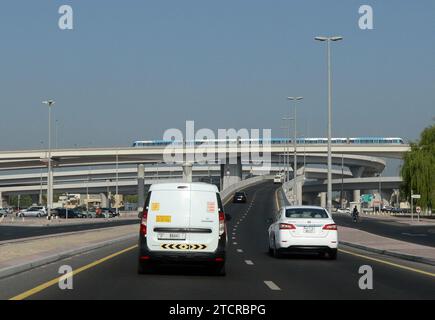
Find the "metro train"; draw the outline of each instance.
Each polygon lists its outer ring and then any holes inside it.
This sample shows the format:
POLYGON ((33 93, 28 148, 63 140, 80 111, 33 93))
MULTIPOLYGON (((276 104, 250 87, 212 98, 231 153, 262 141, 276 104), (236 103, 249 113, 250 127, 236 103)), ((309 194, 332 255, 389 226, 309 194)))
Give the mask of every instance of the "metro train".
MULTIPOLYGON (((237 139, 226 139, 228 140, 216 139, 204 140, 198 139, 200 140, 188 141, 157 140, 143 141, 134 141, 132 147, 158 147, 172 145, 183 145, 190 146, 195 145, 197 146, 214 144, 216 145, 224 143, 229 144, 233 144, 237 143, 237 139)), ((403 138, 393 137, 360 137, 356 138, 332 138, 332 144, 404 144, 403 138)), ((298 138, 295 143, 300 144, 312 145, 320 144, 327 144, 328 140, 327 138, 298 138)), ((292 139, 277 138, 270 139, 270 144, 275 145, 290 143, 294 143, 292 139)), ((263 144, 263 139, 240 139, 238 143, 245 144, 263 144)))

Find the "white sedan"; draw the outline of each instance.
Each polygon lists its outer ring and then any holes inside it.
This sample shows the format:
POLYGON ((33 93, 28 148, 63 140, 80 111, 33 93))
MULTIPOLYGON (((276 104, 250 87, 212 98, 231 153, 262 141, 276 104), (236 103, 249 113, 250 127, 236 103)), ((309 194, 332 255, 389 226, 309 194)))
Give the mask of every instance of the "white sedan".
POLYGON ((310 206, 286 206, 277 211, 271 222, 273 222, 269 228, 269 252, 276 257, 280 257, 285 253, 311 252, 320 253, 334 261, 337 257, 338 240, 337 227, 329 212, 322 207, 310 206))

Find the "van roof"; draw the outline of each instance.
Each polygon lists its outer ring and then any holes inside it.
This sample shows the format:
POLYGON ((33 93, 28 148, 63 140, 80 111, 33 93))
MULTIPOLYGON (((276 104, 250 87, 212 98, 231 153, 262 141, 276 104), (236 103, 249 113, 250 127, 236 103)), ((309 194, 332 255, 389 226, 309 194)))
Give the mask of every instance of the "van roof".
POLYGON ((218 188, 214 185, 206 183, 185 183, 182 182, 178 183, 159 183, 151 185, 149 191, 170 190, 189 189, 195 191, 205 191, 218 193, 219 192, 218 188))

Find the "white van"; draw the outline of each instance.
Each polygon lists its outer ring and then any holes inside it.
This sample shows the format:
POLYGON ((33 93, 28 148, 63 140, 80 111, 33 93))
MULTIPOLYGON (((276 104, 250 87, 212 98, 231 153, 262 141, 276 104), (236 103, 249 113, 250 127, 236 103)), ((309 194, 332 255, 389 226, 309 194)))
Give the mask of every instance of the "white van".
POLYGON ((203 264, 208 265, 216 274, 225 275, 225 264, 227 239, 226 222, 230 217, 225 215, 217 186, 203 183, 163 183, 154 185, 150 187, 141 217, 139 248, 139 262, 138 273, 147 273, 157 262, 164 263, 180 262, 185 263, 203 264))

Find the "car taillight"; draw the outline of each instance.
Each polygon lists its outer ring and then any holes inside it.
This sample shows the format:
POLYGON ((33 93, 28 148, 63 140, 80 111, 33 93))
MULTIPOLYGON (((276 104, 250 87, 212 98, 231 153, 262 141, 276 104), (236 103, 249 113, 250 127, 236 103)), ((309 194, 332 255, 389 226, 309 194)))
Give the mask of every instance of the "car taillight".
POLYGON ((297 228, 292 224, 282 223, 281 223, 279 225, 279 229, 282 230, 293 230, 297 228))
POLYGON ((334 230, 337 230, 337 225, 335 224, 328 224, 324 226, 323 229, 324 230, 332 230, 330 231, 334 230))
POLYGON ((223 211, 219 211, 219 235, 223 235, 225 232, 225 215, 223 211))
POLYGON ((140 227, 140 234, 144 236, 146 236, 147 232, 147 221, 148 211, 144 209, 143 214, 140 227))

